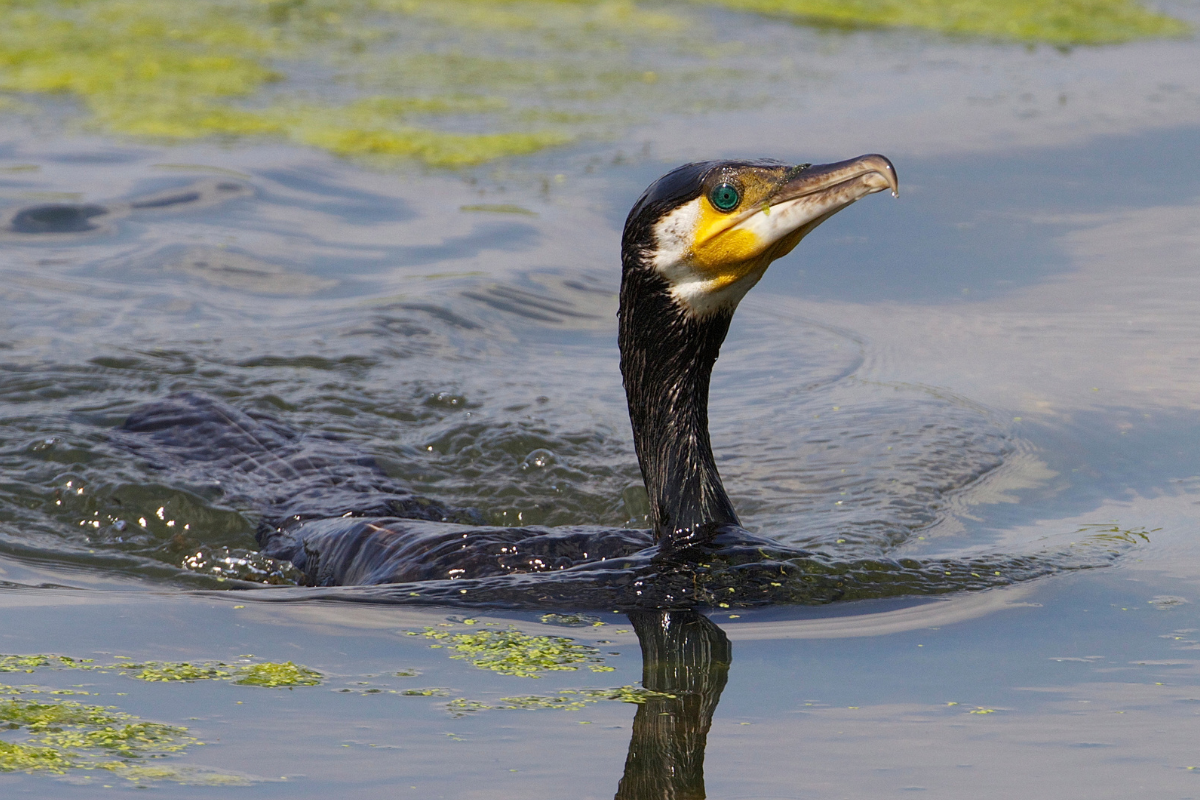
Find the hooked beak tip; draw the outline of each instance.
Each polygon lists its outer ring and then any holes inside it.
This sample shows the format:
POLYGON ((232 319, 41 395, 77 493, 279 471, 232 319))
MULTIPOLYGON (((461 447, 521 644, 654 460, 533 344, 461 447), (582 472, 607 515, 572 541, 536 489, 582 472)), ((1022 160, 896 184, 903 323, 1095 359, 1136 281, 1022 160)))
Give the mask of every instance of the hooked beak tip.
POLYGON ((871 154, 858 160, 865 166, 869 166, 884 179, 893 197, 899 197, 899 190, 898 177, 894 166, 890 160, 884 156, 877 154, 871 154))
MULTIPOLYGON (((844 182, 854 181, 869 194, 889 190, 894 197, 898 197, 899 185, 895 168, 889 159, 879 154, 869 154, 849 160, 825 165, 807 165, 784 183, 779 192, 778 200, 785 200, 825 191, 844 182)), ((850 202, 863 195, 858 194, 850 202)))

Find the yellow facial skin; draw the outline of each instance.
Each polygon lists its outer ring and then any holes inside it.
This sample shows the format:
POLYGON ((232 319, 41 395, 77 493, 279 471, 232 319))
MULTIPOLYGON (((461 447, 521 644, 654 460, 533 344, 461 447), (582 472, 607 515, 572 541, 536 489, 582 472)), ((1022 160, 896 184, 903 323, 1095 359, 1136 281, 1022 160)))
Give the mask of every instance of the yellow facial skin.
POLYGON ((722 290, 742 283, 741 291, 728 293, 738 299, 760 278, 772 261, 789 253, 807 233, 836 212, 868 194, 891 188, 894 195, 898 187, 894 166, 883 156, 869 155, 841 163, 803 168, 749 166, 712 176, 697 202, 699 206, 690 251, 685 260, 693 278, 706 286, 711 295, 725 294, 722 290), (738 189, 741 197, 737 206, 725 212, 715 206, 710 196, 712 189, 724 182, 738 189))
POLYGON ((724 288, 756 272, 761 273, 771 261, 788 253, 800 241, 798 236, 784 249, 772 247, 754 227, 738 227, 738 223, 755 214, 770 214, 770 200, 777 190, 788 168, 780 167, 776 169, 745 169, 735 175, 723 176, 723 182, 731 183, 740 189, 742 200, 733 211, 722 211, 714 206, 707 192, 700 198, 700 212, 693 238, 691 265, 693 269, 709 281, 713 290, 724 288))

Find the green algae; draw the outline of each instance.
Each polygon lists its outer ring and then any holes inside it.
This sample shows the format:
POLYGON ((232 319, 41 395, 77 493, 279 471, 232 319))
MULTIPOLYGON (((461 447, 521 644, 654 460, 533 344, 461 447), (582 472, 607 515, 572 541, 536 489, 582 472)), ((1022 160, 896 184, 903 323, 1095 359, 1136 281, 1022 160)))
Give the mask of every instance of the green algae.
POLYGON ((518 677, 540 678, 545 671, 576 671, 582 665, 594 672, 607 672, 616 669, 604 664, 597 648, 576 641, 567 637, 528 635, 512 627, 505 630, 483 630, 460 633, 426 626, 422 632, 411 631, 408 635, 421 636, 438 642, 431 647, 448 647, 455 652, 450 658, 469 661, 478 668, 518 677))
MULTIPOLYGON (((140 762, 180 753, 197 741, 185 728, 146 721, 108 706, 92 705, 52 697, 30 698, 21 695, 51 693, 34 687, 0 686, 0 694, 10 695, 0 701, 0 735, 22 737, 17 742, 0 738, 0 772, 40 772, 60 775, 72 770, 108 770, 135 782, 147 780, 148 774, 140 762)), ((163 780, 178 772, 171 768, 150 769, 163 780)))
POLYGON ((184 662, 148 662, 137 665, 127 673, 130 677, 149 682, 167 682, 227 679, 233 677, 233 672, 226 669, 224 664, 195 664, 184 662))
POLYGON ((1109 544, 1142 544, 1151 542, 1151 534, 1159 532, 1161 528, 1148 529, 1144 527, 1124 528, 1114 523, 1088 523, 1080 526, 1076 533, 1084 535, 1084 541, 1088 543, 1109 544))
MULTIPOLYGON (((163 782, 221 786, 247 785, 247 778, 189 766, 157 763, 199 744, 187 728, 143 720, 110 706, 89 704, 61 697, 89 692, 72 689, 0 685, 0 772, 22 772, 59 775, 102 771, 141 787, 163 782)), ((451 658, 468 660, 477 667, 506 675, 536 677, 551 671, 572 671, 584 667, 597 671, 609 671, 596 648, 565 637, 528 635, 514 628, 499 629, 500 623, 457 617, 450 622, 408 633, 432 640, 432 646, 449 650, 451 658)), ((325 679, 319 672, 288 662, 251 663, 140 661, 119 655, 105 662, 52 654, 0 655, 0 669, 19 674, 40 671, 87 671, 158 683, 186 683, 208 680, 264 687, 315 686, 325 679)), ((548 694, 512 695, 487 702, 458 696, 449 688, 435 687, 400 690, 374 687, 336 691, 440 699, 452 717, 492 710, 552 710, 577 711, 601 702, 643 703, 654 697, 673 696, 628 685, 614 688, 566 688, 548 694)), ((594 626, 604 623, 585 615, 546 615, 546 623, 594 626)), ((410 669, 389 673, 390 677, 409 678, 419 673, 410 669)))
POLYGON ((799 20, 838 26, 913 27, 944 33, 1067 46, 1121 43, 1141 38, 1182 36, 1190 32, 1189 25, 1179 20, 1150 10, 1130 0, 924 0, 694 0, 740 10, 791 17, 799 20))
POLYGON ((255 781, 244 776, 218 772, 184 766, 166 766, 138 763, 114 762, 104 767, 110 771, 141 788, 146 788, 150 783, 168 781, 189 785, 227 787, 252 785, 255 781))
POLYGON ((285 688, 299 686, 315 686, 320 684, 323 676, 315 671, 289 661, 281 663, 261 663, 250 666, 241 671, 241 676, 234 683, 241 685, 275 688, 285 688))
POLYGON ((84 113, 83 124, 109 133, 169 142, 204 138, 287 141, 373 162, 413 161, 439 167, 466 167, 608 135, 668 110, 683 113, 762 101, 744 86, 763 79, 757 72, 742 73, 723 57, 733 48, 694 10, 699 4, 772 15, 827 26, 915 27, 945 33, 1060 46, 1122 42, 1138 38, 1187 34, 1188 25, 1127 0, 684 0, 650 5, 621 0, 0 0, 0 114, 32 109, 18 97, 57 94, 77 99, 84 113))
POLYGON ((76 660, 64 656, 35 654, 33 655, 0 655, 0 673, 22 672, 31 673, 40 667, 72 668, 89 668, 93 663, 91 659, 76 660))
POLYGON ((483 213, 514 214, 528 216, 538 216, 537 213, 518 205, 512 204, 472 204, 460 206, 460 211, 470 213, 474 212, 483 213))
POLYGON ((75 765, 72 761, 54 748, 11 743, 0 741, 0 772, 22 771, 27 772, 48 772, 62 774, 75 765))
POLYGON ((530 154, 546 148, 568 143, 572 137, 554 132, 506 133, 471 135, 441 133, 413 128, 363 130, 335 125, 310 125, 297 131, 299 141, 345 156, 378 156, 412 158, 422 161, 432 166, 453 167, 471 166, 504 157, 530 154))
POLYGON ((20 672, 31 673, 40 668, 87 670, 115 673, 146 682, 192 682, 204 680, 231 681, 239 685, 273 688, 320 685, 323 680, 322 674, 309 668, 289 662, 262 662, 230 665, 223 662, 185 662, 151 661, 135 663, 130 660, 109 664, 98 664, 92 659, 78 659, 57 655, 35 654, 31 655, 0 655, 0 672, 20 672))
MULTIPOLYGON (((183 727, 146 721, 112 707, 83 703, 63 696, 91 694, 83 690, 0 685, 0 738, 0 758, 0 772, 61 773, 103 770, 139 786, 162 781, 200 785, 229 786, 250 784, 247 778, 193 767, 151 764, 147 762, 184 752, 191 745, 200 743, 183 727)), ((227 681, 240 685, 273 688, 319 685, 324 677, 318 672, 289 662, 265 662, 230 665, 220 662, 139 662, 116 655, 114 664, 50 654, 0 655, 0 672, 29 673, 39 670, 77 670, 118 675, 146 682, 187 683, 204 680, 227 681)))
POLYGON ((458 90, 445 95, 405 96, 395 94, 336 101, 296 103, 294 93, 266 91, 287 80, 289 69, 310 67, 313 61, 336 77, 341 50, 359 51, 380 34, 365 23, 382 12, 400 18, 418 9, 367 2, 233 2, 229 0, 42 0, 0 0, 6 24, 0 32, 0 91, 69 94, 82 100, 93 126, 115 133, 165 140, 183 140, 203 137, 280 138, 325 149, 340 155, 413 159, 437 166, 466 166, 570 142, 572 135, 560 130, 519 130, 457 131, 412 124, 409 119, 488 114, 508 108, 505 97, 464 95, 458 90))
POLYGON ((599 618, 592 615, 584 614, 571 614, 547 613, 540 616, 540 621, 544 624, 548 624, 567 627, 601 627, 605 625, 599 618))
POLYGON ((603 701, 614 701, 641 705, 653 698, 673 698, 677 696, 630 685, 620 687, 595 689, 566 689, 550 695, 526 695, 500 698, 492 703, 465 698, 456 698, 447 703, 447 709, 452 716, 461 717, 467 714, 490 710, 550 710, 577 711, 603 701))

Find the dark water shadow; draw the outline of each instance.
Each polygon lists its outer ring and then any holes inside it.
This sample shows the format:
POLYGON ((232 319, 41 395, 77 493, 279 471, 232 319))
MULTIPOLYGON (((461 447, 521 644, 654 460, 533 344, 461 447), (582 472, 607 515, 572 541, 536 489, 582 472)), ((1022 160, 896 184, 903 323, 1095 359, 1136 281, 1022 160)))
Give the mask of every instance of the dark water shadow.
POLYGON ((205 209, 254 194, 254 189, 244 182, 230 179, 202 179, 184 186, 171 188, 127 200, 98 203, 42 203, 10 209, 0 213, 0 241, 12 241, 24 243, 69 241, 79 238, 114 233, 116 221, 135 214, 189 212, 205 209))
POLYGON ((93 204, 44 204, 22 208, 13 215, 9 223, 9 228, 12 232, 21 234, 64 233, 78 233, 97 229, 101 224, 93 218, 103 217, 109 214, 109 210, 104 206, 93 204))

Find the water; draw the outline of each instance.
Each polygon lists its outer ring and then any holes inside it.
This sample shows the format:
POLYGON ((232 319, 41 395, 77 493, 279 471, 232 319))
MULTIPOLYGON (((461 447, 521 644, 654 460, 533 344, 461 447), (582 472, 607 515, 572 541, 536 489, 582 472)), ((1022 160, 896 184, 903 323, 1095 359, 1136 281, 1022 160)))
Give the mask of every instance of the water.
MULTIPOLYGON (((1197 797, 1196 676, 1196 383, 1200 88, 1195 40, 1063 53, 880 32, 840 36, 812 49, 812 34, 787 24, 722 13, 713 18, 765 60, 795 46, 824 76, 780 79, 766 104, 659 118, 653 126, 463 175, 406 168, 382 172, 285 145, 153 145, 38 129, 37 124, 5 117, 0 153, 4 279, 0 288, 0 602, 7 606, 0 652, 143 661, 296 661, 325 675, 322 685, 271 690, 219 681, 150 684, 120 674, 47 669, 0 675, 3 683, 92 691, 84 700, 189 730, 206 744, 155 762, 178 771, 146 782, 171 796, 211 794, 210 781, 247 796, 645 796, 651 785, 696 797, 699 759, 707 795, 731 798, 901 796, 1197 797), (655 625, 603 610, 580 628, 542 622, 560 607, 510 612, 337 603, 297 591, 228 592, 252 552, 255 514, 203 486, 174 483, 116 445, 111 432, 137 404, 180 390, 204 391, 373 455, 389 475, 442 502, 479 508, 489 523, 642 525, 644 512, 615 362, 616 239, 627 208, 649 181, 683 159, 751 155, 820 162, 871 151, 888 153, 901 173, 901 200, 870 198, 834 218, 766 276, 741 307, 713 381, 713 440, 724 479, 747 527, 761 535, 850 557, 975 558, 1068 550, 1078 541, 1109 542, 1123 553, 1112 566, 949 598, 710 610, 724 634, 680 617, 681 641, 651 635, 655 625), (444 624, 450 633, 516 629, 594 644, 607 671, 553 671, 536 680, 478 669, 417 632, 444 624), (454 709, 513 697, 639 685, 669 693, 637 707, 604 699, 573 709, 454 709), (644 674, 637 632, 658 660, 644 674)), ((8 772, 0 783, 11 796, 68 797, 136 791, 121 774, 71 769, 64 777, 8 772)))

